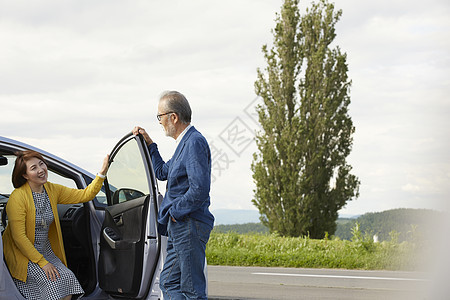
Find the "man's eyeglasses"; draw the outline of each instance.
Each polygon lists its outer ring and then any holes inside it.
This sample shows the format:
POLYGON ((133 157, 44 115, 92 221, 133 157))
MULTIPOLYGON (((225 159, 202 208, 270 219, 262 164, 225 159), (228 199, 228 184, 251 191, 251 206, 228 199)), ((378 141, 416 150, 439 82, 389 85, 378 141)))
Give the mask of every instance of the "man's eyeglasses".
POLYGON ((156 116, 159 122, 160 120, 161 122, 161 117, 165 115, 175 113, 173 112, 166 112, 168 113, 159 114, 156 116))

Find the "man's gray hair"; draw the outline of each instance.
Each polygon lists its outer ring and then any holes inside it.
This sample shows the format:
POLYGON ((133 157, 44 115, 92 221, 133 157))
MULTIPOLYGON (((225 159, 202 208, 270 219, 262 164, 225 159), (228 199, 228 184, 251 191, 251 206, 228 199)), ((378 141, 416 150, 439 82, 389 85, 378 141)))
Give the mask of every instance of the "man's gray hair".
POLYGON ((167 111, 177 113, 178 116, 181 122, 188 125, 191 121, 191 117, 192 113, 189 103, 183 94, 176 91, 164 91, 160 97, 160 101, 164 100, 167 111))

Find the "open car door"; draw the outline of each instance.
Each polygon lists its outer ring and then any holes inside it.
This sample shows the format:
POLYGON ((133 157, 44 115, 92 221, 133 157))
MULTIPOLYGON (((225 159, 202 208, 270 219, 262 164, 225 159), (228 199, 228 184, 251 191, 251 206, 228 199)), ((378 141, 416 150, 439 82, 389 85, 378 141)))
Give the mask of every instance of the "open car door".
POLYGON ((98 279, 100 288, 109 295, 127 298, 145 298, 159 279, 157 275, 157 266, 161 258, 161 238, 157 231, 158 190, 156 180, 147 147, 141 135, 135 137, 130 133, 117 144, 111 153, 110 159, 111 163, 105 183, 105 187, 108 205, 105 209, 105 216, 100 235, 100 250, 98 264, 98 279))

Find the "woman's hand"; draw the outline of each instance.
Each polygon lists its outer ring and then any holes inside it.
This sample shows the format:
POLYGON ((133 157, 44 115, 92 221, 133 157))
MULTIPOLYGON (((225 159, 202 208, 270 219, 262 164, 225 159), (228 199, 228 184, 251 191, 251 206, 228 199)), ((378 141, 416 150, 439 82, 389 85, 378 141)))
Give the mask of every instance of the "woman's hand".
POLYGON ((45 265, 41 268, 43 269, 45 273, 47 278, 52 281, 55 281, 60 275, 58 271, 54 265, 50 263, 49 263, 45 265))
POLYGON ((137 136, 138 134, 142 134, 143 137, 147 144, 148 145, 152 144, 153 142, 152 140, 146 131, 142 128, 138 126, 135 126, 132 131, 133 134, 137 136))
POLYGON ((99 174, 104 175, 106 175, 107 172, 109 167, 109 160, 110 156, 111 155, 107 154, 103 161, 103 164, 101 169, 99 173, 99 174))

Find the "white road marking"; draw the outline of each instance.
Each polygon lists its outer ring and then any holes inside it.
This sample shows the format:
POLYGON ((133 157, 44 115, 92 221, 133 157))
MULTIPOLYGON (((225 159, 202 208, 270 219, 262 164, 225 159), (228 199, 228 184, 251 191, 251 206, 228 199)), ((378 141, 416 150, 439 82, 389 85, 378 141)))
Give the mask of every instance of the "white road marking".
POLYGON ((276 276, 280 276, 301 277, 306 277, 327 278, 332 278, 353 279, 359 279, 380 280, 385 280, 406 281, 429 281, 425 279, 407 278, 403 278, 381 277, 373 277, 357 276, 353 276, 331 275, 324 275, 304 274, 300 274, 278 273, 252 273, 252 275, 257 275, 276 276))

